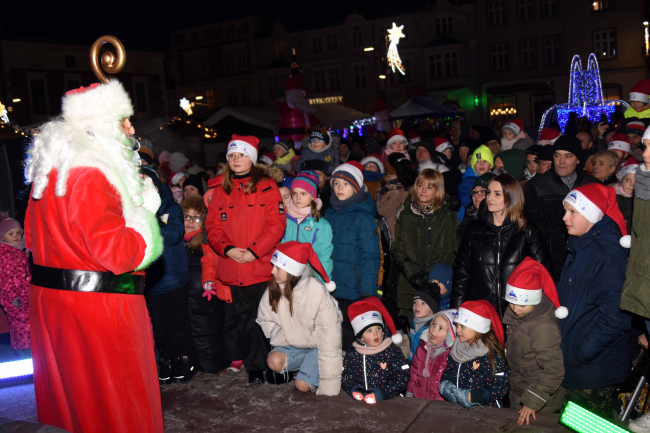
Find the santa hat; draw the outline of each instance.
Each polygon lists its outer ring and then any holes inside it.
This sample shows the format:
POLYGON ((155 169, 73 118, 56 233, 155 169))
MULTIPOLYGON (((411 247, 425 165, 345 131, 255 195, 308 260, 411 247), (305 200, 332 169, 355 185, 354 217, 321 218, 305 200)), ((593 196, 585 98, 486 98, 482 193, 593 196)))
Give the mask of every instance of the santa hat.
POLYGON ((369 326, 378 325, 382 327, 387 326, 392 334, 391 340, 396 344, 400 344, 403 340, 401 335, 397 333, 394 323, 384 305, 378 298, 372 296, 355 302, 348 307, 348 315, 355 335, 357 336, 366 330, 369 326))
POLYGON ((240 136, 233 133, 231 141, 228 144, 227 155, 234 153, 241 153, 246 155, 250 158, 253 163, 257 163, 258 151, 257 147, 259 143, 259 138, 252 136, 240 136))
POLYGON ((561 132, 551 128, 543 128, 540 134, 539 139, 537 143, 539 145, 550 145, 554 144, 557 139, 563 134, 561 132))
POLYGON ((374 163, 382 174, 386 173, 384 172, 385 169, 383 164, 381 163, 379 155, 375 154, 371 154, 366 157, 367 158, 362 159, 360 163, 362 167, 366 167, 364 166, 369 163, 374 163))
POLYGON ((184 177, 188 177, 189 175, 189 173, 185 171, 180 171, 182 172, 178 172, 172 177, 171 184, 172 185, 177 185, 182 178, 184 177))
POLYGON ((359 162, 355 161, 349 161, 349 162, 339 165, 334 171, 330 179, 332 181, 337 178, 344 180, 350 184, 357 191, 363 190, 363 167, 359 162))
POLYGON ((508 130, 512 132, 515 136, 519 135, 524 128, 524 124, 523 119, 515 118, 517 119, 511 119, 503 125, 502 129, 501 130, 503 136, 504 131, 508 130))
POLYGON ((542 292, 551 301, 556 308, 555 312, 555 316, 560 319, 565 319, 568 315, 568 309, 560 304, 555 284, 552 278, 544 266, 530 257, 526 257, 515 269, 507 280, 505 300, 510 303, 517 305, 538 305, 542 300, 542 292))
POLYGON ((617 178, 620 183, 627 174, 634 174, 638 170, 639 164, 637 160, 633 158, 629 158, 617 174, 617 178))
POLYGON ((175 152, 170 156, 169 163, 169 167, 172 172, 177 172, 182 171, 187 166, 190 161, 182 152, 175 152))
POLYGON ((623 236, 620 240, 620 244, 625 248, 630 248, 631 242, 631 238, 627 233, 625 221, 619 209, 617 202, 615 189, 601 184, 593 183, 578 187, 569 192, 563 201, 571 205, 591 223, 594 224, 598 222, 605 216, 609 216, 618 226, 623 236))
POLYGON ((617 150, 625 152, 629 154, 631 151, 630 143, 627 135, 619 133, 613 136, 612 140, 608 146, 608 150, 612 151, 613 150, 617 150))
POLYGON ((435 137, 434 139, 435 149, 436 151, 441 153, 448 148, 453 148, 452 144, 447 140, 440 137, 435 137))
POLYGON ((492 304, 486 300, 479 300, 477 301, 467 301, 460 305, 458 309, 458 314, 454 321, 479 333, 486 335, 492 328, 503 348, 504 343, 504 337, 503 326, 499 316, 492 304))
POLYGON ((646 129, 645 125, 642 121, 638 120, 632 120, 627 123, 626 126, 625 130, 625 134, 635 134, 641 136, 642 136, 646 129))
POLYGON ((329 292, 333 292, 336 288, 336 284, 332 281, 330 281, 317 255, 314 251, 310 243, 303 243, 295 241, 290 241, 278 245, 271 259, 270 263, 294 276, 301 276, 303 272, 308 264, 322 277, 325 282, 325 286, 329 292))
POLYGON ((387 146, 389 146, 393 143, 400 140, 406 142, 408 141, 405 136, 404 132, 399 129, 395 128, 391 130, 390 130, 388 134, 388 137, 387 146))
POLYGON ((629 101, 632 102, 634 101, 641 102, 647 105, 650 101, 650 79, 644 79, 634 84, 630 91, 629 96, 629 101))
POLYGON ((94 83, 88 87, 83 87, 66 92, 62 100, 62 114, 66 122, 91 129, 105 122, 118 122, 133 115, 133 108, 128 94, 120 82, 116 80, 110 80, 105 84, 94 83))
POLYGON ((409 144, 414 145, 420 141, 421 139, 419 133, 415 132, 411 132, 409 136, 409 144))
POLYGON ((267 165, 272 166, 274 163, 274 158, 272 154, 266 153, 260 157, 258 162, 263 163, 267 165))

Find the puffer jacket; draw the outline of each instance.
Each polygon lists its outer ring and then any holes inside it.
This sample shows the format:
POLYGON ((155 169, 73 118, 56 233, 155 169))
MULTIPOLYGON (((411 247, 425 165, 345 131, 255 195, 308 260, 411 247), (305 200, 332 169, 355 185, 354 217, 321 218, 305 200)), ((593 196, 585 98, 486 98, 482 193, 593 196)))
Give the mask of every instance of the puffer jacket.
POLYGON ((632 366, 632 348, 636 346, 631 330, 632 317, 619 308, 620 296, 625 280, 628 252, 619 244, 621 233, 616 223, 610 217, 606 216, 594 225, 587 233, 579 237, 570 237, 567 258, 558 288, 559 302, 568 309, 568 316, 561 321, 562 339, 561 345, 564 358, 565 376, 562 386, 567 388, 586 389, 600 388, 624 382, 629 376, 632 366))
POLYGON ((336 284, 336 290, 332 293, 334 297, 354 301, 358 300, 360 295, 373 296, 377 294, 377 285, 380 262, 380 240, 377 223, 375 219, 376 211, 376 206, 369 194, 365 192, 365 198, 362 202, 349 205, 338 210, 332 207, 327 209, 325 217, 331 226, 333 235, 332 243, 333 247, 333 264, 332 279, 336 284))
POLYGON ((313 150, 310 143, 302 147, 300 160, 296 163, 295 170, 296 173, 305 170, 301 167, 305 161, 312 160, 323 160, 326 164, 324 172, 329 176, 340 163, 339 148, 334 148, 332 141, 322 150, 317 152, 313 150))
MULTIPOLYGON (((555 282, 559 281, 566 256, 566 244, 569 237, 563 219, 564 213, 563 200, 570 191, 568 187, 556 172, 553 165, 550 170, 542 174, 538 173, 528 181, 524 189, 525 199, 524 210, 529 222, 536 227, 549 248, 552 264, 549 271, 555 282)), ((592 176, 587 174, 578 166, 576 170, 577 178, 573 188, 591 183, 600 183, 600 181, 592 176)))
POLYGON ((354 349, 347 352, 344 359, 343 375, 341 385, 344 391, 351 395, 353 387, 358 386, 363 387, 366 391, 376 387, 381 391, 383 400, 387 400, 398 395, 404 395, 407 389, 409 377, 409 365, 400 349, 390 341, 391 337, 385 332, 383 341, 379 347, 370 347, 358 341, 353 342, 354 349), (383 345, 389 346, 382 350, 383 345))
POLYGON ((559 320, 555 315, 555 307, 544 294, 542 300, 533 310, 530 314, 520 319, 509 307, 505 313, 502 323, 507 326, 506 355, 511 371, 510 382, 511 386, 510 397, 513 408, 520 409, 521 403, 534 411, 554 412, 562 407, 565 391, 561 386, 564 376, 564 368, 561 344, 561 333, 559 320))
POLYGON ((295 152, 293 148, 290 148, 286 154, 282 157, 278 158, 274 161, 274 166, 281 169, 286 173, 290 173, 291 169, 291 165, 290 163, 291 159, 295 157, 295 152))
POLYGON ((216 188, 209 206, 206 226, 209 244, 223 260, 217 268, 216 277, 224 284, 231 286, 246 286, 270 280, 272 268, 270 261, 274 250, 284 234, 286 227, 286 218, 282 199, 275 181, 266 177, 258 182, 255 193, 245 194, 244 188, 250 177, 239 179, 233 178, 233 189, 228 196, 222 188, 223 175, 209 181, 210 187, 216 188), (228 247, 245 248, 252 252, 256 259, 249 263, 241 264, 234 262, 225 254, 228 247))
POLYGON ((413 393, 413 397, 423 399, 440 401, 444 401, 444 398, 440 396, 439 390, 441 382, 442 375, 445 370, 447 365, 450 348, 446 350, 433 359, 428 365, 429 377, 424 377, 423 372, 425 368, 427 354, 426 341, 422 340, 416 350, 412 361, 410 379, 408 386, 407 391, 413 393))
POLYGON ((380 188, 377 192, 376 196, 377 208, 377 212, 385 218, 392 237, 394 239, 396 235, 397 212, 399 208, 404 202, 408 195, 408 191, 399 181, 396 175, 385 175, 380 188))
POLYGON ((492 214, 488 212, 480 212, 477 220, 470 223, 466 230, 453 266, 454 276, 450 301, 451 308, 458 308, 464 301, 485 299, 489 301, 495 308, 501 318, 507 309, 507 303, 504 298, 507 280, 510 275, 525 257, 530 257, 540 263, 548 269, 551 263, 549 251, 537 230, 529 224, 521 231, 516 231, 516 223, 511 222, 507 216, 502 227, 497 227, 492 224, 492 214))
MULTIPOLYGON (((333 263, 331 258, 333 249, 332 240, 332 229, 328 221, 322 216, 317 223, 312 216, 303 219, 299 224, 293 216, 287 215, 287 222, 286 230, 282 239, 281 243, 292 241, 311 244, 317 256, 329 278, 332 278, 333 263)), ((322 277, 317 273, 315 273, 320 281, 323 281, 322 277)))
POLYGON ((398 306, 400 310, 400 314, 406 316, 412 309, 414 289, 409 282, 414 275, 424 272, 428 274, 435 265, 442 262, 450 264, 454 263, 457 248, 456 235, 458 220, 456 213, 451 208, 449 202, 445 202, 440 208, 425 216, 421 215, 414 210, 409 196, 404 203, 404 208, 398 217, 396 231, 397 233, 393 248, 393 258, 400 273, 398 285, 398 306))
POLYGON ((323 284, 314 278, 303 278, 293 289, 293 316, 290 311, 288 301, 283 295, 278 305, 277 312, 273 312, 269 299, 269 289, 265 291, 258 308, 257 322, 261 327, 266 337, 270 338, 271 346, 291 346, 304 349, 318 349, 319 379, 319 386, 316 395, 326 395, 331 396, 338 395, 341 387, 341 373, 343 365, 341 324, 343 319, 337 302, 329 293, 323 284))
POLYGON ((447 360, 447 366, 440 379, 441 383, 445 381, 449 381, 460 389, 471 390, 472 403, 480 403, 484 405, 491 406, 503 407, 502 401, 510 389, 510 368, 497 352, 494 353, 496 372, 494 372, 488 354, 460 364, 450 355, 447 360))

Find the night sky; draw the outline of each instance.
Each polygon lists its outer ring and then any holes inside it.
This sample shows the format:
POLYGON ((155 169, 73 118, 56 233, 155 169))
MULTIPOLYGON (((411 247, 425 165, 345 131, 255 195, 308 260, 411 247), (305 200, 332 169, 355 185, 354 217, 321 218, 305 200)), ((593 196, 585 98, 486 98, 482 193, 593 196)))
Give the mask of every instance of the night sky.
POLYGON ((109 2, 105 1, 63 2, 33 2, 22 0, 12 0, 3 3, 0 13, 0 36, 10 38, 33 39, 85 45, 91 45, 97 37, 106 34, 116 35, 128 48, 166 50, 170 45, 172 31, 253 15, 279 20, 295 30, 341 24, 347 16, 355 10, 367 17, 396 15, 426 8, 428 4, 434 4, 435 0, 415 0, 407 3, 409 10, 400 9, 397 2, 386 0, 357 1, 343 0, 331 0, 319 2, 237 1, 209 1, 109 2))

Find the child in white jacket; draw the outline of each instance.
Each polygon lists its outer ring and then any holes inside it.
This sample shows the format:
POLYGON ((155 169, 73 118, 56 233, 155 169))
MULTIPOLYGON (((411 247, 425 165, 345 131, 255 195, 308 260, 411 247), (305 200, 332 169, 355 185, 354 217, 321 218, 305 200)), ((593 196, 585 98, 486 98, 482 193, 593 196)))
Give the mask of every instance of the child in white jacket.
POLYGON ((291 241, 279 245, 273 255, 271 261, 274 266, 270 283, 262 298, 258 310, 257 322, 271 342, 273 349, 266 360, 270 369, 276 372, 286 372, 299 371, 295 377, 295 387, 302 392, 316 391, 317 395, 335 396, 339 394, 341 386, 341 374, 343 365, 341 328, 342 316, 336 300, 328 293, 335 289, 335 282, 330 282, 324 269, 310 244, 291 241), (322 283, 315 278, 299 279, 308 263, 319 273, 326 283, 322 283))

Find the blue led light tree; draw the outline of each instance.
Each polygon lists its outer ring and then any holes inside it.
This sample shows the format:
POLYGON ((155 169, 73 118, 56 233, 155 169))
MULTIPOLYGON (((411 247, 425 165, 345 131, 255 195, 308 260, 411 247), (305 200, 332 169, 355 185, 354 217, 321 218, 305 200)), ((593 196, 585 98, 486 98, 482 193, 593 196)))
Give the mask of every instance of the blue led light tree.
POLYGON ((593 123, 599 122, 602 114, 606 115, 609 122, 617 106, 622 105, 623 110, 630 106, 623 100, 604 100, 602 94, 602 88, 597 60, 595 54, 591 53, 588 60, 587 70, 583 70, 581 60, 578 54, 574 56, 571 63, 568 103, 554 105, 545 112, 541 120, 539 131, 556 121, 563 132, 568 121, 570 113, 574 112, 580 117, 586 117, 593 123))

